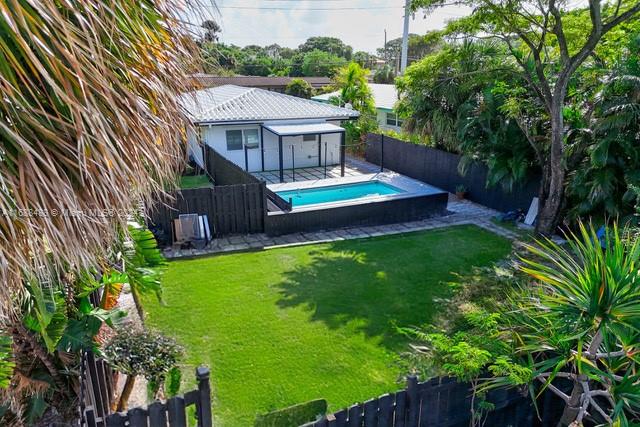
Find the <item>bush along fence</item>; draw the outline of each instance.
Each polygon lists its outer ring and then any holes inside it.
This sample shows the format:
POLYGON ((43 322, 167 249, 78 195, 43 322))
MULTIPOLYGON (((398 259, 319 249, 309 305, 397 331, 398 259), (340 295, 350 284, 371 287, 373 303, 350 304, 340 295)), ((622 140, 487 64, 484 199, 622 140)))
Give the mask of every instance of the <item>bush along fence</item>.
MULTIPOLYGON (((409 376, 406 389, 357 404, 304 425, 303 427, 457 427, 466 427, 470 425, 471 415, 471 386, 467 383, 461 383, 450 377, 441 377, 420 383, 415 376, 409 376)), ((493 410, 486 412, 484 425, 493 426, 528 427, 539 426, 550 427, 556 425, 562 410, 562 401, 558 404, 557 399, 553 399, 552 393, 546 393, 538 400, 538 408, 543 417, 539 418, 529 396, 516 389, 497 389, 487 393, 486 400, 493 405, 493 410)))
POLYGON ((467 199, 503 212, 518 209, 527 210, 533 197, 537 197, 540 183, 539 178, 533 179, 509 192, 498 186, 487 188, 486 184, 488 172, 487 167, 479 163, 470 166, 465 176, 460 174, 458 168, 461 159, 460 155, 451 153, 425 146, 402 141, 388 136, 369 133, 366 139, 367 144, 365 154, 366 160, 373 163, 440 188, 452 193, 456 192, 456 187, 460 185, 466 187, 467 199))

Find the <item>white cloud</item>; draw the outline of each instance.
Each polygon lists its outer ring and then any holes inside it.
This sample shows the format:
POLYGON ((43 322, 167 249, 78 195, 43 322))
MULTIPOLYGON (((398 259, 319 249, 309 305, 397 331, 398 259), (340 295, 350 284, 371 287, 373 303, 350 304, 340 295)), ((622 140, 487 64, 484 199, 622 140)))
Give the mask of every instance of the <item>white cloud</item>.
MULTIPOLYGON (((218 0, 216 4, 219 12, 215 13, 216 19, 221 25, 223 30, 221 40, 226 43, 231 43, 242 46, 251 44, 264 45, 275 43, 283 46, 296 47, 312 36, 330 36, 337 37, 358 50, 373 52, 384 44, 384 29, 389 40, 400 37, 402 33, 404 0, 303 0, 299 1, 275 0, 218 0), (307 10, 314 9, 335 9, 333 10, 307 10)), ((469 9, 451 6, 432 13, 424 19, 421 13, 417 13, 414 19, 410 20, 410 32, 422 34, 431 29, 442 28, 446 21, 469 13, 469 9)))

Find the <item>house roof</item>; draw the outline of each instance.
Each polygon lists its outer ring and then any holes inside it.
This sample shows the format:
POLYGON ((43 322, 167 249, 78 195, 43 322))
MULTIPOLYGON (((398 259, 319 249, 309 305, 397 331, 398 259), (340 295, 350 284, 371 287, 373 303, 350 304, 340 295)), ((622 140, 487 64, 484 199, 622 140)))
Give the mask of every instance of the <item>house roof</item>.
POLYGON ((232 85, 224 85, 216 87, 183 94, 179 100, 194 123, 212 123, 304 119, 332 119, 343 120, 356 117, 360 114, 357 111, 279 93, 256 88, 249 88, 232 85))
MULTIPOLYGON (((270 87, 278 87, 285 88, 294 77, 273 77, 251 76, 217 76, 206 74, 194 74, 192 77, 198 85, 205 88, 225 85, 230 84, 239 86, 265 88, 270 87)), ((323 87, 331 84, 331 79, 327 77, 298 77, 307 81, 312 87, 317 88, 323 87)))
MULTIPOLYGON (((398 101, 398 93, 395 85, 387 84, 369 84, 374 100, 376 108, 391 110, 393 110, 396 102, 398 101)), ((311 99, 322 102, 327 102, 332 97, 340 96, 340 91, 334 91, 334 92, 318 95, 311 98, 311 99)))
POLYGON ((324 122, 322 123, 313 123, 291 124, 276 124, 266 125, 263 127, 277 135, 284 136, 289 136, 311 134, 321 134, 342 132, 346 129, 331 123, 324 122))

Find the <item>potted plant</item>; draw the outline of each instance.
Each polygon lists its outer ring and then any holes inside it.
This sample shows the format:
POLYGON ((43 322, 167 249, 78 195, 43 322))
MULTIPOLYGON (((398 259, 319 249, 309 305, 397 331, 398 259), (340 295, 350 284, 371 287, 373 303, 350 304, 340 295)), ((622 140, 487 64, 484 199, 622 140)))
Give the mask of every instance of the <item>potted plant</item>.
POLYGON ((461 184, 458 184, 456 187, 455 192, 458 199, 464 199, 466 194, 467 190, 465 186, 461 184))

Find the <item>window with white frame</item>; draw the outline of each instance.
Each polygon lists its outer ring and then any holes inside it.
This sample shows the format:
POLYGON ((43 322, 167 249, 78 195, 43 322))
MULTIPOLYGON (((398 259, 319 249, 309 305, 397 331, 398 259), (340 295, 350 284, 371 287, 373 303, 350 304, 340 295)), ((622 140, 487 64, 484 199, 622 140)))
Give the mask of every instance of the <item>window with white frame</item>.
POLYGON ((256 129, 245 129, 243 131, 244 143, 246 147, 250 149, 257 148, 259 147, 259 131, 256 129))
POLYGON ((244 146, 249 149, 258 148, 259 146, 259 129, 244 129, 242 130, 227 130, 226 135, 227 151, 233 151, 242 150, 244 146))
POLYGON ((402 119, 400 119, 396 113, 388 112, 386 114, 386 124, 390 126, 392 126, 401 127, 403 123, 402 119))

